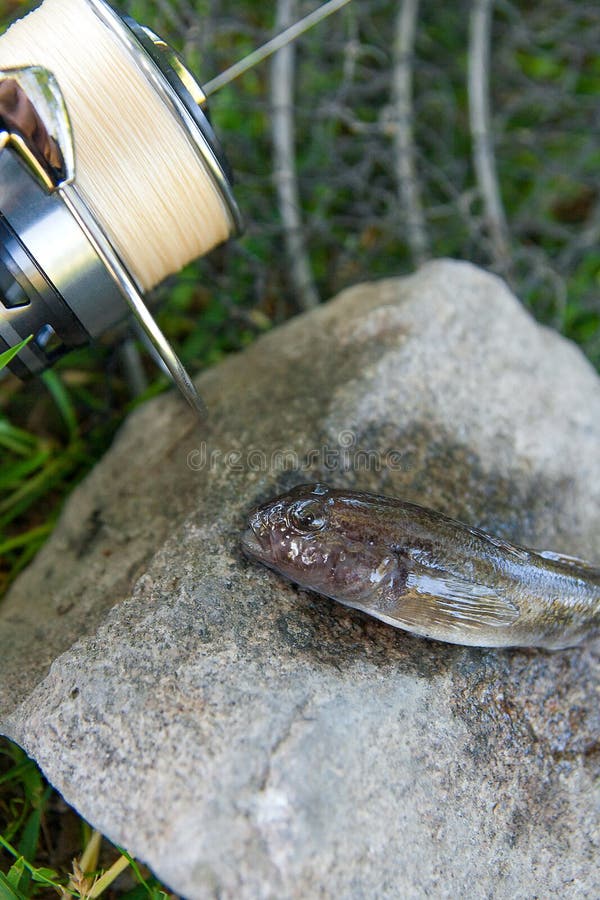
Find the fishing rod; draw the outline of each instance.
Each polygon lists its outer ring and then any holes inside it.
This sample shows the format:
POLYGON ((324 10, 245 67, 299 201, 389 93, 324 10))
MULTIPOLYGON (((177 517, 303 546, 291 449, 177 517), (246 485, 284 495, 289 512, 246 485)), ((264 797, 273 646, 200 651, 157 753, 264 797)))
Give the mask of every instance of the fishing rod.
POLYGON ((30 335, 34 336, 8 366, 19 377, 42 373, 67 351, 100 336, 129 313, 190 405, 203 417, 207 413, 188 373, 156 323, 146 303, 145 294, 172 273, 242 230, 242 218, 233 194, 231 170, 207 115, 207 98, 346 5, 350 0, 329 0, 200 87, 179 56, 149 28, 117 12, 104 0, 44 0, 40 7, 11 26, 0 38, 0 352, 16 346, 30 335))

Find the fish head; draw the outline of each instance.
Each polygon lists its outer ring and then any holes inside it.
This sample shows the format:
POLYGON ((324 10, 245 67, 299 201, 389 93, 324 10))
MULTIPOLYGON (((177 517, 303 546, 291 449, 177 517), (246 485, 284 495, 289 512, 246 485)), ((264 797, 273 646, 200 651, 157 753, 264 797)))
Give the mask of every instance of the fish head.
POLYGON ((254 509, 249 515, 248 528, 243 537, 242 544, 245 553, 302 586, 348 603, 358 604, 365 592, 372 592, 397 573, 397 559, 383 543, 378 542, 367 524, 368 518, 363 516, 350 495, 322 484, 310 484, 301 486, 254 509))

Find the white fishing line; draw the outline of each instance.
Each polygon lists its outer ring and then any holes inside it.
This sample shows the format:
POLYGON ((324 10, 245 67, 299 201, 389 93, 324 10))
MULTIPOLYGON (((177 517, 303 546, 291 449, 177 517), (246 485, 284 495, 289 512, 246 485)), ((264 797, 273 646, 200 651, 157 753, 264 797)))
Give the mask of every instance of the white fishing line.
POLYGON ((10 27, 0 39, 0 69, 37 64, 54 73, 64 95, 72 122, 76 159, 76 179, 79 190, 127 266, 145 291, 190 261, 201 256, 229 236, 232 229, 224 201, 174 113, 163 102, 135 62, 108 27, 95 14, 85 0, 45 0, 39 8, 10 27))

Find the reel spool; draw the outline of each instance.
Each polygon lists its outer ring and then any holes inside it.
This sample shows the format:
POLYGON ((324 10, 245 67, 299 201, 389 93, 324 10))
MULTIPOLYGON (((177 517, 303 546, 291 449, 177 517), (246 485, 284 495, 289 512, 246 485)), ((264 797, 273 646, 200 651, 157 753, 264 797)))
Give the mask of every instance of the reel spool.
POLYGON ((97 337, 132 312, 188 402, 203 415, 203 405, 187 373, 148 310, 143 292, 241 230, 240 214, 232 193, 229 167, 207 117, 206 96, 176 54, 150 30, 115 12, 104 0, 46 0, 40 8, 12 26, 0 39, 0 352, 33 333, 33 339, 8 366, 18 376, 40 373, 67 351, 97 337))

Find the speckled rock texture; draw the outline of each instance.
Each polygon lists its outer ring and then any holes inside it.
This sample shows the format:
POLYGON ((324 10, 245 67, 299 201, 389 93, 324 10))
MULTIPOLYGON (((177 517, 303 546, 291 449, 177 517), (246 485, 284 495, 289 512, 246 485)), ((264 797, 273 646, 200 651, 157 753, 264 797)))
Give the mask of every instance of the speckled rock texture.
POLYGON ((2 730, 35 757, 49 778, 89 821, 144 860, 176 891, 190 898, 505 898, 600 897, 600 675, 598 642, 558 653, 466 649, 418 639, 295 587, 241 557, 239 541, 248 507, 298 483, 319 479, 409 498, 518 542, 600 560, 600 380, 575 346, 534 322, 499 280, 465 263, 431 262, 413 276, 357 286, 312 313, 299 317, 203 375, 199 384, 211 410, 210 426, 202 431, 175 394, 157 398, 132 415, 104 459, 71 498, 51 540, 0 606, 0 713, 2 730))

